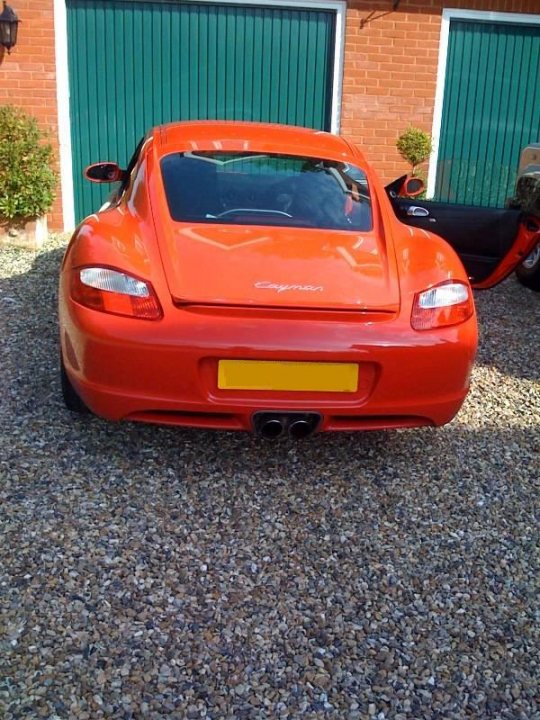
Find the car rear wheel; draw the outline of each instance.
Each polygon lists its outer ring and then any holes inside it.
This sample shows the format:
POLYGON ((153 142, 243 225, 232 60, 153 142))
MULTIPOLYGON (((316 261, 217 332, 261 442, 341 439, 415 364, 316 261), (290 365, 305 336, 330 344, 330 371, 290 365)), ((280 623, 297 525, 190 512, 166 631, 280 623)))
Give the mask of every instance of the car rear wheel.
POLYGON ((84 403, 75 390, 69 379, 65 369, 63 358, 60 355, 60 375, 62 394, 66 408, 72 412, 82 414, 86 414, 90 412, 88 408, 84 403))
POLYGON ((520 282, 527 287, 540 292, 540 242, 529 256, 528 256, 516 270, 516 274, 520 282))

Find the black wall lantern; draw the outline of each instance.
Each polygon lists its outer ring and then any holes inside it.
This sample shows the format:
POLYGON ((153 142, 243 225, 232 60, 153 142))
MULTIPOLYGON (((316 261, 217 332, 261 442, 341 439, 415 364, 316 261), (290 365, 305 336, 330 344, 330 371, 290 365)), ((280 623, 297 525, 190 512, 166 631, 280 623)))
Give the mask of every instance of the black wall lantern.
POLYGON ((3 10, 0 16, 0 45, 7 49, 8 55, 17 42, 17 33, 19 20, 15 12, 4 0, 3 5, 3 10))

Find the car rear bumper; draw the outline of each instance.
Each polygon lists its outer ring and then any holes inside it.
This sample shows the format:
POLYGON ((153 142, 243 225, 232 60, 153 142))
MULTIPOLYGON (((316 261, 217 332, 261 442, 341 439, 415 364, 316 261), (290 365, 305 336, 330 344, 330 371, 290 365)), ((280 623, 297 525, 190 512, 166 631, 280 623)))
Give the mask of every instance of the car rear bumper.
POLYGON ((459 410, 467 394, 476 348, 476 322, 474 318, 458 327, 419 333, 395 319, 380 323, 296 321, 262 318, 244 319, 190 315, 187 321, 176 326, 121 318, 96 318, 96 312, 72 305, 61 319, 63 356, 69 379, 88 407, 96 414, 110 420, 131 420, 183 426, 235 430, 253 430, 253 414, 260 412, 313 412, 321 414, 320 431, 359 430, 439 425, 449 422, 459 410), (221 390, 217 386, 219 359, 244 359, 357 363, 359 367, 359 387, 355 393, 320 392, 221 390))

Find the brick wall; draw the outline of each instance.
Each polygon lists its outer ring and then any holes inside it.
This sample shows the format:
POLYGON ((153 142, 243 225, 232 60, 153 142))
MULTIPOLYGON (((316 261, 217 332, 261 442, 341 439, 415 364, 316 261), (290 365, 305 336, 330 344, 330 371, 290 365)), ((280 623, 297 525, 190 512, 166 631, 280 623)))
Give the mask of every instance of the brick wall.
POLYGON ((407 163, 399 156, 395 147, 396 138, 411 124, 431 133, 434 108, 442 7, 488 11, 540 13, 540 0, 402 0, 396 12, 391 12, 392 0, 349 0, 347 13, 343 86, 341 132, 360 144, 370 162, 375 166, 385 181, 389 181, 408 169, 407 163))
MULTIPOLYGON (((342 112, 342 132, 363 146, 369 160, 374 163, 384 179, 389 180, 408 168, 395 149, 395 139, 411 123, 430 132, 433 118, 442 0, 402 0, 397 12, 391 12, 392 0, 349 0, 347 13, 342 112)), ((11 55, 0 55, 0 102, 17 105, 36 116, 41 126, 48 131, 58 157, 58 138, 55 72, 53 0, 10 0, 20 19, 19 40, 11 55)), ((540 0, 449 0, 443 4, 455 8, 498 11, 540 13, 540 0)), ((62 228, 62 212, 60 189, 48 220, 51 228, 62 228)))
MULTIPOLYGON (((48 132, 50 141, 58 159, 58 138, 54 37, 53 0, 8 0, 20 19, 17 44, 10 54, 4 53, 0 56, 0 103, 19 106, 36 117, 41 127, 48 132)), ((52 228, 62 228, 62 219, 60 189, 58 189, 56 201, 49 216, 49 223, 52 228)))

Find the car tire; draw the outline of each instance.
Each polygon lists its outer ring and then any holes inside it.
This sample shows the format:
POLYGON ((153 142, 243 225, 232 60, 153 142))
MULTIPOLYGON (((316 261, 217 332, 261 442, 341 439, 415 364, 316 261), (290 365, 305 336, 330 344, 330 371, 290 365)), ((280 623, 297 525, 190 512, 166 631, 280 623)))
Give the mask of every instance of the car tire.
POLYGON ((540 291, 540 242, 529 256, 528 256, 516 270, 516 274, 520 282, 525 286, 536 291, 540 291))
POLYGON ((62 356, 60 356, 60 377, 62 394, 65 406, 69 411, 80 414, 88 414, 90 411, 75 390, 68 377, 62 356))

